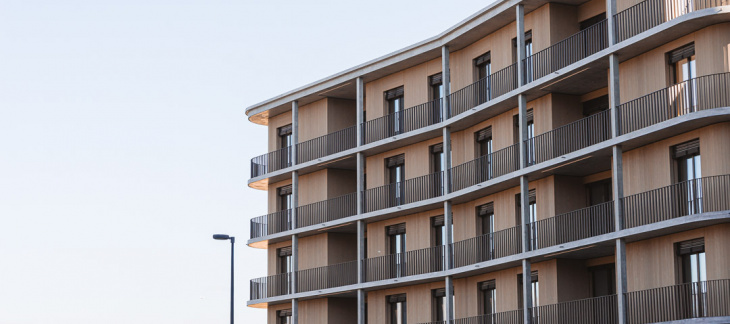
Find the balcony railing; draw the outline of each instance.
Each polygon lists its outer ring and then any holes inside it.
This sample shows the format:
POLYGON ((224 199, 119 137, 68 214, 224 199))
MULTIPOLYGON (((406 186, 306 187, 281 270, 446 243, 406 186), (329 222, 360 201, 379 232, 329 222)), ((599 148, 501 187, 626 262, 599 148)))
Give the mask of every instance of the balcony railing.
POLYGON ((519 152, 517 143, 508 147, 480 157, 474 160, 452 167, 449 171, 451 176, 452 190, 457 191, 486 181, 501 176, 519 169, 519 152))
POLYGON ((347 128, 297 144, 297 163, 302 163, 310 161, 353 148, 357 146, 357 141, 356 126, 352 126, 347 128))
POLYGON ((365 280, 369 282, 374 281, 403 277, 440 271, 446 269, 446 250, 444 245, 421 249, 370 258, 365 260, 365 280))
POLYGON ((252 300, 287 295, 292 293, 292 273, 284 273, 250 280, 250 299, 252 300))
POLYGON ((292 147, 285 147, 257 157, 254 157, 251 161, 251 177, 256 177, 292 166, 293 164, 292 147))
POLYGON ((615 227, 613 201, 610 201, 559 215, 534 222, 529 224, 531 236, 529 242, 531 249, 536 249, 548 247, 608 233, 613 232, 615 227))
POLYGON ((420 324, 448 324, 452 323, 457 324, 520 324, 524 323, 523 310, 514 310, 512 311, 508 311, 471 317, 455 319, 454 321, 437 321, 422 323, 420 324))
POLYGON ((357 193, 353 192, 342 196, 298 207, 297 208, 297 228, 305 227, 339 219, 346 217, 355 215, 357 212, 357 193))
POLYGON ((730 209, 730 175, 721 175, 701 178, 678 183, 657 189, 624 197, 622 201, 625 226, 629 228, 663 221, 694 214, 709 212, 722 211, 730 209))
POLYGON ((461 267, 512 255, 520 253, 522 249, 521 230, 522 229, 518 226, 460 241, 454 242, 452 251, 454 255, 453 260, 454 267, 461 267))
POLYGON ((615 21, 617 42, 623 41, 647 30, 693 11, 726 5, 730 5, 730 1, 726 0, 647 0, 621 11, 615 15, 615 21))
POLYGON ((443 172, 439 171, 423 176, 406 180, 402 182, 397 182, 374 188, 368 189, 364 192, 364 211, 368 212, 398 206, 423 200, 438 197, 443 194, 443 172))
POLYGON ((622 104, 618 107, 620 131, 624 134, 644 128, 673 118, 699 111, 725 107, 730 107, 730 73, 719 73, 695 78, 657 91, 622 104))
POLYGON ((618 323, 618 318, 617 295, 608 295, 604 296, 584 299, 547 305, 534 307, 530 309, 532 316, 532 322, 542 324, 582 324, 586 323, 599 324, 611 324, 618 323))
POLYGON ((368 121, 363 124, 363 142, 366 144, 422 128, 428 126, 436 124, 442 121, 441 114, 442 99, 437 99, 394 113, 368 121))
POLYGON ((607 19, 602 21, 579 32, 543 50, 523 59, 523 65, 526 76, 525 79, 528 82, 538 79, 561 69, 569 65, 579 61, 608 47, 607 19))
POLYGON ((730 316, 730 280, 723 279, 690 283, 626 293, 627 317, 628 323, 637 324, 663 322, 695 318, 710 317, 730 316))
POLYGON ((255 238, 282 232, 287 231, 292 229, 292 218, 291 209, 280 211, 266 215, 253 218, 250 221, 251 238, 255 238))
POLYGON ((298 271, 296 272, 297 284, 297 292, 304 292, 345 286, 357 283, 357 268, 359 263, 357 260, 331 265, 298 271))
POLYGON ((517 65, 513 64, 509 66, 475 82, 459 90, 449 94, 449 117, 454 117, 488 101, 507 93, 517 88, 517 65))
POLYGON ((549 160, 607 140, 611 138, 610 125, 610 110, 606 110, 601 112, 560 127, 536 136, 525 141, 527 153, 526 157, 528 165, 544 162, 549 160))

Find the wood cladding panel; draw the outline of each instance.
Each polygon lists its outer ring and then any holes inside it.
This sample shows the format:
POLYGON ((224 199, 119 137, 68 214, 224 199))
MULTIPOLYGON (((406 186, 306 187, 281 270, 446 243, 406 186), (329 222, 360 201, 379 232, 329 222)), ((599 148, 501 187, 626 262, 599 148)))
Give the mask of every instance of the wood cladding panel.
POLYGON ((352 100, 335 98, 327 98, 327 133, 332 133, 348 127, 356 125, 356 118, 357 114, 356 109, 356 101, 352 100))
POLYGON ((365 86, 365 92, 368 100, 365 101, 366 120, 372 120, 387 114, 387 109, 383 95, 384 92, 397 87, 404 86, 404 108, 409 108, 426 102, 430 100, 429 91, 428 77, 434 74, 441 72, 441 59, 439 58, 415 66, 366 83, 365 86))
POLYGON ((679 284, 675 244, 679 242, 704 237, 707 265, 707 279, 710 280, 730 278, 730 253, 727 247, 730 242, 730 224, 722 224, 630 243, 626 244, 628 291, 635 291, 679 284))
MULTIPOLYGON (((288 179, 279 182, 273 183, 268 184, 267 196, 268 200, 268 213, 272 213, 279 210, 278 199, 278 192, 277 188, 292 184, 292 179, 288 179)), ((301 185, 301 180, 300 183, 301 185)))
POLYGON ((730 147, 726 144, 730 134, 730 123, 721 123, 705 127, 656 142, 624 153, 623 160, 624 190, 626 196, 670 185, 672 184, 674 171, 673 160, 671 156, 671 146, 696 138, 700 138, 700 151, 702 158, 701 172, 703 177, 717 175, 730 174, 730 163, 726 163, 730 157, 730 147))
POLYGON ((619 69, 621 102, 626 102, 650 93, 667 87, 669 79, 667 63, 665 54, 684 45, 694 42, 695 46, 697 71, 699 76, 730 71, 730 57, 728 53, 730 41, 730 22, 707 27, 665 44, 631 59, 621 63, 619 69))
POLYGON ((278 139, 279 139, 277 131, 278 128, 292 123, 292 115, 291 110, 287 112, 283 113, 269 118, 268 123, 268 150, 269 152, 277 150, 279 148, 278 139))
POLYGON ((514 144, 514 138, 513 134, 514 130, 513 117, 519 110, 515 108, 511 110, 479 123, 462 131, 454 132, 451 134, 452 146, 452 165, 456 166, 465 162, 470 161, 476 158, 476 150, 475 133, 487 127, 492 127, 493 152, 514 144))
POLYGON ((328 233, 327 250, 327 260, 330 265, 356 260, 357 258, 357 235, 349 233, 328 233))
POLYGON ((328 317, 329 304, 327 298, 320 298, 316 299, 304 300, 299 301, 299 323, 304 324, 318 324, 337 323, 335 322, 331 322, 328 317))
POLYGON ((586 20, 602 13, 606 13, 606 5, 605 0, 593 0, 580 5, 579 5, 577 9, 577 20, 578 22, 586 20))
POLYGON ((443 142, 441 137, 437 137, 432 139, 424 141, 382 153, 366 157, 367 181, 367 188, 374 188, 386 184, 386 175, 385 159, 394 156, 401 154, 405 154, 405 180, 429 174, 431 169, 431 163, 429 146, 443 142))
POLYGON ((312 103, 300 106, 298 120, 299 125, 298 132, 299 142, 302 142, 321 136, 328 134, 328 106, 327 99, 322 99, 312 103))
POLYGON ((386 227, 392 225, 406 223, 406 250, 411 251, 432 246, 431 229, 430 217, 439 215, 443 215, 443 209, 436 209, 434 210, 408 215, 367 224, 367 256, 370 258, 390 254, 388 251, 388 238, 386 234, 386 227))
POLYGON ((444 288, 446 284, 442 281, 432 283, 408 286, 382 290, 368 291, 367 298, 368 323, 388 323, 387 318, 387 303, 386 296, 401 294, 406 294, 406 303, 407 301, 406 314, 408 323, 422 323, 432 321, 432 300, 431 289, 437 289, 444 288))

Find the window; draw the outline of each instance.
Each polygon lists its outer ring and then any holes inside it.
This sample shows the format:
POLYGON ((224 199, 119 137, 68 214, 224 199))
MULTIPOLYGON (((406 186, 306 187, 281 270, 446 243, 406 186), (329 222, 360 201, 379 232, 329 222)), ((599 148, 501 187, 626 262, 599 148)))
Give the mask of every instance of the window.
POLYGON ((591 291, 592 297, 598 297, 612 295, 616 293, 615 276, 615 264, 611 263, 611 264, 602 265, 588 268, 591 276, 591 291))
POLYGON ((684 306, 682 307, 687 313, 688 317, 702 317, 707 316, 707 290, 706 283, 707 279, 706 268, 706 262, 704 238, 697 239, 681 242, 677 244, 677 250, 679 265, 679 275, 681 283, 690 286, 683 290, 689 295, 679 299, 684 306))
POLYGON ((585 20, 580 22, 580 29, 581 31, 589 28, 601 22, 606 19, 605 17, 605 13, 600 13, 602 14, 597 15, 585 20))
MULTIPOLYGON (((445 220, 444 215, 439 215, 431 218, 431 227, 432 247, 444 246, 448 244, 447 235, 447 230, 449 230, 447 226, 445 226, 445 220)), ((447 268, 446 263, 448 261, 445 257, 445 248, 435 250, 435 257, 432 263, 431 272, 435 271, 439 271, 447 268)), ((453 227, 450 227, 452 232, 452 238, 453 236, 453 227)))
POLYGON ((403 153, 402 154, 385 159, 385 164, 386 164, 389 187, 390 195, 390 206, 397 206, 404 203, 405 193, 404 180, 405 182, 405 157, 403 153))
MULTIPOLYGON (((539 301, 539 291, 538 272, 534 270, 531 274, 531 282, 532 302, 532 306, 536 307, 540 306, 539 301)), ((522 274, 518 274, 518 294, 519 302, 518 300, 519 309, 524 309, 523 286, 523 279, 522 274)))
POLYGON ((269 225, 277 229, 277 232, 292 229, 291 208, 293 207, 292 194, 292 186, 290 185, 277 188, 277 205, 279 212, 274 215, 276 215, 273 221, 273 224, 269 225))
POLYGON ((477 221, 483 240, 483 243, 478 246, 478 249, 482 251, 477 254, 481 256, 480 261, 485 261, 494 259, 496 257, 494 253, 495 246, 494 245, 494 239, 493 234, 495 230, 494 225, 494 206, 493 201, 476 207, 477 221))
POLYGON ((587 198, 587 202, 588 206, 592 206, 608 202, 612 200, 612 179, 606 179, 586 184, 587 198))
POLYGON ((279 169, 288 167, 292 165, 292 152, 290 148, 293 144, 292 129, 292 125, 291 124, 284 126, 277 128, 278 139, 278 143, 277 144, 279 149, 283 149, 288 148, 281 154, 279 162, 280 162, 279 169))
MULTIPOLYGON (((480 294, 480 315, 496 314, 496 287, 495 280, 491 280, 487 281, 478 283, 479 290, 480 294)), ((487 321, 489 323, 496 323, 496 318, 488 318, 487 321)))
POLYGON ((443 143, 439 143, 431 146, 429 148, 431 156, 431 172, 437 172, 445 170, 445 158, 443 150, 443 143))
POLYGON ((493 174, 492 171, 492 131, 491 126, 478 131, 474 133, 476 155, 480 157, 476 162, 476 179, 478 183, 486 181, 492 178, 493 174))
POLYGON ((432 290, 432 321, 439 322, 445 320, 447 311, 446 310, 446 295, 445 288, 436 289, 432 290))
POLYGON ((676 180, 682 186, 686 186, 686 190, 679 190, 680 194, 685 196, 683 198, 686 203, 681 203, 685 207, 680 211, 689 214, 702 213, 702 184, 700 146, 699 138, 687 142, 676 145, 672 149, 676 167, 676 180))
POLYGON ((438 73, 429 77, 430 94, 431 100, 435 103, 430 106, 432 107, 430 112, 431 116, 430 120, 432 124, 437 123, 441 121, 441 112, 442 104, 441 100, 444 96, 444 89, 442 77, 442 73, 438 73))
MULTIPOLYGON (((529 83, 533 80, 532 53, 533 55, 532 30, 525 32, 525 51, 524 55, 525 61, 525 83, 529 83)), ((513 63, 517 62, 517 38, 513 38, 512 42, 513 46, 512 54, 513 56, 513 63)))
POLYGON ((405 262, 406 240, 406 223, 401 223, 396 225, 386 226, 386 233, 388 236, 388 244, 389 254, 394 255, 394 263, 391 270, 394 277, 402 277, 405 273, 405 262))
POLYGON ((388 304, 389 320, 389 324, 407 324, 406 311, 406 294, 400 294, 396 295, 387 296, 386 299, 388 304))
MULTIPOLYGON (((537 249, 538 245, 537 243, 536 210, 536 193, 535 189, 533 189, 528 191, 528 210, 529 214, 526 220, 528 224, 530 234, 529 241, 529 246, 531 250, 537 249)), ((521 224, 521 195, 517 194, 515 197, 516 201, 516 224, 519 225, 521 224)))
MULTIPOLYGON (((284 247, 276 250, 277 256, 277 274, 287 274, 293 272, 292 257, 292 247, 290 246, 288 247, 284 247)), ((286 275, 276 276, 273 280, 276 286, 275 291, 285 294, 291 293, 291 287, 290 276, 286 275)))
POLYGON ((475 77, 479 82, 475 90, 477 91, 476 95, 478 104, 483 103, 491 99, 491 83, 489 77, 491 74, 491 54, 492 53, 488 52, 474 59, 475 77))
POLYGON ((391 123, 390 125, 391 129, 390 136, 396 135, 402 133, 404 130, 404 117, 402 112, 404 108, 404 89, 402 86, 397 88, 386 91, 384 94, 390 116, 391 123))
POLYGON ((286 309, 288 310, 281 310, 277 311, 277 324, 291 324, 292 322, 292 313, 291 309, 286 309))
MULTIPOLYGON (((535 158, 534 141, 530 140, 534 137, 534 113, 533 109, 528 109, 526 112, 527 142, 526 152, 527 158, 527 164, 531 165, 535 163, 535 158)), ((519 143, 519 115, 513 115, 513 131, 514 143, 519 143)))
POLYGON ((694 43, 691 43, 668 53, 669 73, 671 87, 669 94, 675 98, 674 103, 677 115, 680 115, 695 111, 697 103, 697 89, 696 80, 697 74, 696 67, 694 43))

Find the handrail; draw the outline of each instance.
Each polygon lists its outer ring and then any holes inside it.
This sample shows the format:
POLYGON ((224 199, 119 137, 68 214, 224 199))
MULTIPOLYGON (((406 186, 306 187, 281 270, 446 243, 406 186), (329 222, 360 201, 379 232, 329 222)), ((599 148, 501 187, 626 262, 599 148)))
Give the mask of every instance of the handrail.
POLYGON ((251 218, 250 223, 250 234, 251 238, 255 238, 273 234, 290 230, 292 229, 292 216, 291 209, 279 211, 258 217, 251 218))
POLYGON ((347 194, 333 198, 297 207, 296 222, 297 228, 305 227, 339 219, 346 217, 355 215, 357 212, 357 192, 347 194))
POLYGON ((695 112, 725 107, 730 107, 730 72, 726 72, 697 77, 651 93, 624 103, 618 107, 619 123, 621 134, 625 134, 677 117, 695 112))
POLYGON ((364 203, 363 210, 367 212, 398 206, 423 200, 438 197, 443 195, 443 171, 438 171, 433 173, 399 182, 388 184, 363 191, 363 199, 364 203))
POLYGON ((572 211, 534 222, 528 224, 530 231, 529 245, 531 249, 539 249, 604 234, 610 233, 615 231, 615 227, 613 201, 607 202, 572 211))
POLYGON ((621 199, 625 227, 629 228, 663 221, 694 214, 730 210, 730 175, 717 175, 681 182, 660 188, 627 196, 621 199))
POLYGON ((351 126, 341 130, 318 137, 302 142, 297 144, 297 163, 303 163, 354 148, 357 146, 357 141, 356 126, 351 126))
POLYGON ((554 158, 594 145, 607 140, 611 138, 610 123, 610 110, 606 110, 578 120, 525 140, 527 153, 526 158, 527 165, 531 165, 547 161, 554 158))
POLYGON ((546 48, 534 54, 523 59, 522 63, 525 71, 525 81, 530 82, 543 77, 599 52, 608 47, 608 19, 601 21, 546 48))
POLYGON ((432 247, 392 254, 368 258, 364 262, 365 281, 369 282, 374 281, 397 278, 446 270, 446 245, 440 245, 432 247))
POLYGON ((367 144, 387 138, 416 130, 425 127, 436 124, 442 121, 441 113, 442 99, 435 99, 425 103, 374 119, 367 121, 362 124, 363 130, 363 143, 367 144))
POLYGON ((293 165, 293 157, 292 155, 293 151, 291 146, 289 146, 255 157, 251 159, 251 176, 252 178, 289 167, 293 165))
POLYGON ((453 262, 455 268, 461 267, 517 254, 522 252, 521 233, 521 226, 513 227, 455 242, 452 244, 453 262))
POLYGON ((358 261, 354 260, 336 264, 313 268, 296 271, 297 292, 304 292, 331 288, 349 285, 358 283, 357 274, 358 261))
POLYGON ((519 144, 514 144, 507 147, 453 167, 449 169, 451 180, 451 190, 456 191, 478 184, 515 171, 519 168, 519 144))
POLYGON ((720 279, 681 284, 625 293, 628 323, 637 324, 663 322, 695 318, 710 317, 730 316, 730 279, 720 279))
POLYGON ((485 77, 452 93, 447 96, 449 101, 449 118, 452 118, 473 108, 488 101, 503 95, 517 88, 517 65, 514 63, 485 77))

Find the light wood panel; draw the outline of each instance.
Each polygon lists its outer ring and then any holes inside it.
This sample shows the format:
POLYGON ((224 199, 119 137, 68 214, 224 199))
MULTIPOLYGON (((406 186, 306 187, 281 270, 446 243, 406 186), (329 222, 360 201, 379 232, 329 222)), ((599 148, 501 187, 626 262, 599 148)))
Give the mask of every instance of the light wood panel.
POLYGON ((441 59, 435 59, 395 73, 382 78, 365 83, 365 90, 368 100, 365 101, 366 120, 372 120, 387 114, 383 93, 389 90, 400 86, 404 86, 404 108, 408 108, 430 101, 429 92, 428 76, 441 72, 441 59))
POLYGON ((327 191, 329 183, 334 182, 333 177, 329 174, 329 170, 326 169, 306 174, 299 176, 298 206, 301 206, 316 202, 322 201, 328 199, 328 193, 327 191))
POLYGON ((558 215, 582 208, 587 207, 586 190, 582 177, 575 177, 558 175, 554 177, 555 189, 555 197, 561 197, 558 199, 554 199, 555 209, 555 214, 558 215))
MULTIPOLYGON (((357 174, 355 170, 333 169, 327 169, 328 177, 327 186, 326 190, 328 199, 337 197, 355 192, 357 189, 357 174)), ((315 190, 325 191, 320 187, 315 190)))
POLYGON ((605 0, 593 0, 580 5, 579 4, 577 11, 577 21, 579 22, 593 17, 599 14, 606 12, 606 5, 605 0))
POLYGON ((730 71, 730 59, 728 52, 730 41, 730 22, 707 27, 660 46, 636 57, 621 63, 619 69, 621 102, 626 102, 668 86, 668 70, 666 58, 666 53, 694 41, 695 43, 696 61, 698 76, 730 71))
POLYGON ((328 323, 336 324, 345 323, 357 323, 357 298, 328 298, 329 307, 328 308, 328 323))
POLYGON ((675 244, 679 242, 704 237, 707 267, 707 280, 730 278, 730 253, 728 249, 730 242, 730 224, 723 224, 703 228, 626 244, 628 284, 628 291, 635 291, 673 285, 678 283, 677 257, 675 248, 675 244))
POLYGON ((406 293, 406 314, 408 323, 422 323, 432 321, 432 294, 430 290, 444 288, 446 284, 442 281, 432 283, 372 291, 368 292, 367 297, 368 323, 388 323, 387 317, 387 296, 406 293))
POLYGON ((278 149, 278 139, 279 139, 277 131, 278 128, 292 123, 292 115, 291 110, 287 112, 283 113, 269 118, 268 127, 268 152, 274 151, 278 149))
POLYGON ((702 176, 708 176, 730 174, 730 148, 726 143, 730 135, 730 123, 722 123, 705 127, 650 144, 624 153, 623 158, 623 166, 624 188, 625 195, 630 195, 662 187, 672 184, 674 171, 673 160, 671 156, 671 146, 696 138, 700 139, 700 153, 702 157, 701 166, 702 176))
POLYGON ((298 130, 299 142, 303 142, 320 136, 326 135, 328 131, 328 104, 326 98, 299 107, 299 113, 298 118, 299 126, 298 130))
MULTIPOLYGON (((288 179, 282 181, 268 184, 267 196, 268 198, 268 213, 272 213, 278 211, 278 195, 277 188, 288 185, 292 183, 292 179, 288 179)), ((300 183, 301 185, 301 180, 300 183)))
POLYGON ((493 152, 514 144, 514 138, 513 134, 514 130, 513 116, 518 114, 518 109, 515 108, 511 110, 481 122, 473 126, 461 131, 451 133, 452 147, 452 165, 455 166, 465 162, 470 161, 476 158, 476 149, 475 134, 477 131, 492 126, 493 152))
POLYGON ((356 260, 357 258, 357 238, 356 234, 346 233, 328 233, 327 250, 327 262, 331 265, 356 260))
POLYGON ((579 96, 576 96, 556 93, 551 95, 552 102, 549 108, 552 114, 552 122, 547 129, 543 129, 543 132, 538 132, 537 127, 536 128, 536 135, 552 130, 581 119, 584 118, 582 108, 582 104, 579 96))
POLYGON ((327 98, 327 133, 332 133, 354 125, 356 124, 356 101, 352 100, 335 98, 327 98))
POLYGON ((367 157, 366 160, 367 176, 367 188, 374 188, 386 184, 385 159, 400 154, 405 154, 405 179, 415 178, 430 173, 431 165, 429 146, 443 142, 441 137, 437 137, 432 139, 367 157))
POLYGON ((304 324, 325 324, 330 323, 328 317, 328 313, 330 306, 327 298, 317 298, 319 299, 301 300, 299 302, 299 323, 304 324))

